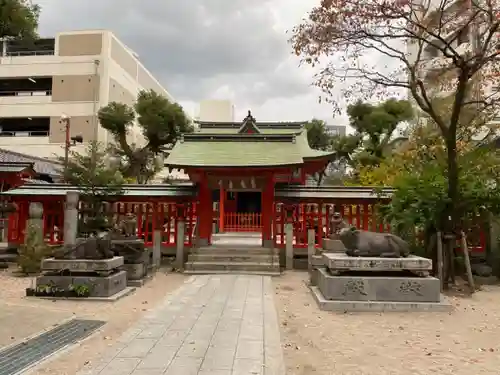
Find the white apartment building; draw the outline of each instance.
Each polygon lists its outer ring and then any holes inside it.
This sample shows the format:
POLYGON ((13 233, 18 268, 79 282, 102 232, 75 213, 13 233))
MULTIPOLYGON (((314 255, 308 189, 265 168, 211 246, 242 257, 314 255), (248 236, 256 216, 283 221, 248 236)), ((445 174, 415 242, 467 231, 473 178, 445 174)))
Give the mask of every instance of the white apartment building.
MULTIPOLYGON (((54 158, 63 154, 65 138, 64 124, 60 116, 65 115, 70 117, 70 136, 82 135, 84 143, 95 139, 106 144, 112 140, 108 132, 98 125, 97 110, 112 101, 133 105, 140 89, 152 89, 173 101, 172 97, 140 62, 137 55, 121 42, 112 32, 105 30, 59 32, 54 38, 43 38, 28 44, 9 41, 3 41, 0 57, 0 148, 40 157, 54 158)), ((132 142, 140 143, 142 138, 139 129, 128 134, 132 142)))

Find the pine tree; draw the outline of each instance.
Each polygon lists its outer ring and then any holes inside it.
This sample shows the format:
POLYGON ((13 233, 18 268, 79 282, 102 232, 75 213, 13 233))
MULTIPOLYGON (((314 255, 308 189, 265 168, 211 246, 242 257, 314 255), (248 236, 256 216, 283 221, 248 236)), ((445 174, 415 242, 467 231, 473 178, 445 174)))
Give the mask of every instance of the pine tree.
POLYGON ((109 217, 107 208, 109 204, 115 202, 123 192, 124 179, 117 166, 112 165, 107 149, 103 145, 98 142, 90 142, 85 153, 79 153, 75 151, 70 151, 70 157, 68 163, 65 167, 63 175, 66 182, 71 185, 79 187, 80 200, 83 204, 79 232, 82 234, 89 234, 108 229, 111 225, 111 221, 109 217))

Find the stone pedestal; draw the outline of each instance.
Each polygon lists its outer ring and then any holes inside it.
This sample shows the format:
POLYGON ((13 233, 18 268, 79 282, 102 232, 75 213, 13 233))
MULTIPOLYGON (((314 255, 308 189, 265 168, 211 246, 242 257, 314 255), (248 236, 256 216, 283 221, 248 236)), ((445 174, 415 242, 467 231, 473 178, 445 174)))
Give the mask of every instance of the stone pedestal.
POLYGON ((286 223, 284 227, 285 227, 285 256, 286 260, 285 261, 286 269, 288 270, 292 270, 293 268, 294 253, 293 250, 293 224, 291 223, 286 223))
POLYGON ((162 234, 162 230, 155 230, 153 236, 153 244, 152 261, 152 265, 153 269, 157 270, 160 267, 161 263, 161 250, 162 234))
POLYGON ((341 253, 345 253, 346 249, 342 242, 341 241, 337 239, 323 238, 323 243, 322 241, 323 249, 326 252, 341 253))
POLYGON ((121 269, 127 272, 127 282, 141 280, 146 277, 148 273, 148 269, 146 265, 143 263, 137 263, 133 264, 124 264, 121 269))
POLYGON ((154 268, 154 264, 152 264, 152 255, 154 255, 154 250, 149 249, 144 246, 144 241, 137 238, 124 238, 120 239, 113 239, 111 242, 114 254, 124 258, 124 264, 119 268, 127 272, 127 282, 128 286, 133 286, 135 287, 143 285, 143 281, 150 272, 151 268, 154 268))
POLYGON ((68 290, 71 285, 86 285, 90 290, 90 297, 110 297, 124 290, 127 285, 127 272, 119 269, 124 265, 124 257, 114 257, 109 259, 90 260, 86 259, 60 259, 48 258, 43 260, 41 265, 43 274, 36 278, 36 286, 49 285, 68 290))
POLYGON ((180 220, 177 223, 177 227, 176 250, 176 267, 180 272, 184 271, 185 257, 184 249, 185 227, 185 222, 180 220))
POLYGON ((428 276, 429 272, 432 268, 432 260, 412 255, 406 258, 353 257, 340 253, 323 253, 322 258, 322 266, 317 265, 315 271, 311 278, 311 291, 322 309, 326 310, 349 311, 449 311, 451 306, 440 293, 440 281, 436 278, 428 276))
POLYGON ((65 246, 72 246, 76 245, 78 226, 78 214, 79 192, 67 192, 66 197, 64 217, 64 236, 63 234, 64 241, 65 246))

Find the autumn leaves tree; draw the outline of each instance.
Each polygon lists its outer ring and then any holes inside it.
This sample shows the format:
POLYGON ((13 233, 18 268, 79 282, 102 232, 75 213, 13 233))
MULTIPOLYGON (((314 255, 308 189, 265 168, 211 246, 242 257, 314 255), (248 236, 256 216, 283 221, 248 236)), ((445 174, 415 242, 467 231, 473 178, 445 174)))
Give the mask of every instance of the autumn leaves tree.
POLYGON ((172 148, 179 137, 183 133, 191 132, 193 128, 191 122, 180 105, 151 90, 152 91, 141 91, 134 106, 130 106, 123 103, 112 102, 99 110, 98 115, 102 127, 106 129, 114 136, 116 145, 113 150, 115 154, 121 161, 121 172, 126 179, 132 179, 138 183, 146 183, 158 172, 163 168, 162 161, 162 156, 172 148), (139 130, 144 140, 141 144, 134 142, 130 135, 134 128, 139 130))
POLYGON ((444 208, 439 214, 439 229, 451 234, 457 232, 462 214, 459 207, 461 182, 457 148, 460 126, 466 127, 471 132, 483 131, 482 137, 487 137, 485 127, 499 108, 500 90, 498 57, 499 5, 496 1, 482 0, 447 0, 414 2, 407 0, 322 0, 319 6, 313 8, 306 19, 294 29, 292 41, 296 54, 302 56, 304 62, 319 68, 315 81, 336 108, 340 107, 341 101, 356 101, 405 94, 409 94, 421 114, 436 126, 443 141, 446 153, 446 196, 444 208), (439 111, 437 102, 444 92, 449 100, 449 111, 439 111))

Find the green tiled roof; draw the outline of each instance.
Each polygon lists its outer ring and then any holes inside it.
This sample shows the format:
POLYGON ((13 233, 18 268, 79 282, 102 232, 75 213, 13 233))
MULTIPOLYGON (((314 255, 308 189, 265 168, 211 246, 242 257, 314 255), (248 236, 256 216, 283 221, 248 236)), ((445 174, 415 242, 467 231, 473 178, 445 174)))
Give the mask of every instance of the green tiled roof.
MULTIPOLYGON (((237 134, 239 129, 239 128, 232 129, 230 128, 201 128, 196 130, 197 133, 206 134, 237 134)), ((287 135, 300 133, 301 130, 291 128, 289 129, 285 128, 281 129, 273 129, 259 128, 261 134, 282 134, 287 135)))
POLYGON ((277 167, 281 166, 302 165, 306 159, 325 158, 334 158, 334 153, 313 150, 308 146, 307 134, 304 128, 305 122, 257 122, 249 110, 248 116, 241 123, 231 122, 198 122, 199 128, 193 133, 184 135, 182 139, 174 146, 165 162, 165 166, 173 168, 196 167, 263 167, 270 166, 277 167), (246 131, 247 127, 254 125, 251 134, 246 131))
POLYGON ((306 132, 302 131, 297 134, 256 134, 198 133, 187 135, 176 144, 165 162, 165 166, 176 167, 249 167, 275 166, 298 165, 303 164, 304 159, 322 157, 333 157, 332 153, 317 151, 309 148, 306 132))

